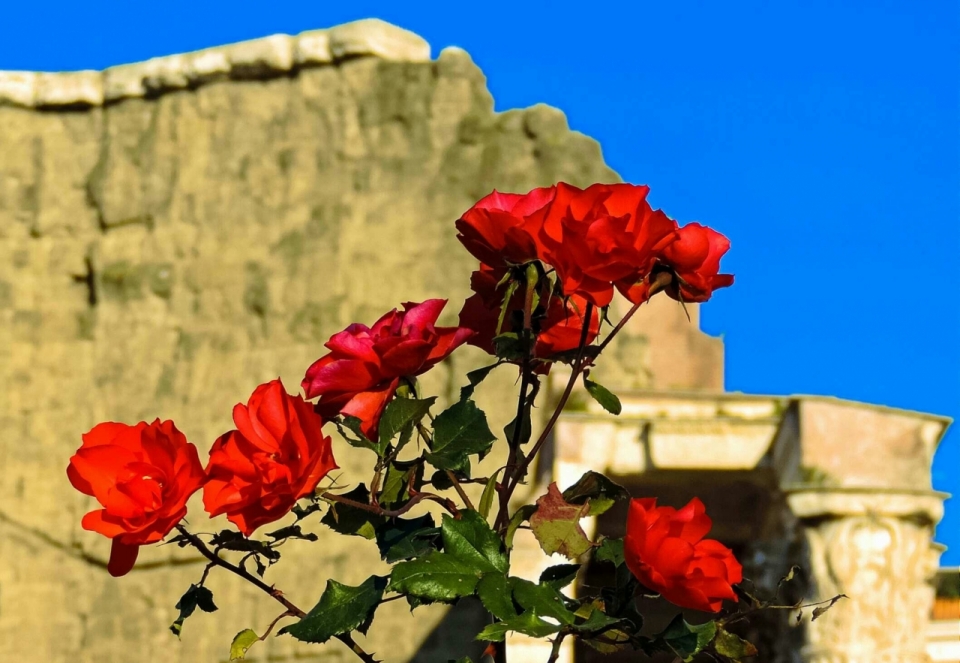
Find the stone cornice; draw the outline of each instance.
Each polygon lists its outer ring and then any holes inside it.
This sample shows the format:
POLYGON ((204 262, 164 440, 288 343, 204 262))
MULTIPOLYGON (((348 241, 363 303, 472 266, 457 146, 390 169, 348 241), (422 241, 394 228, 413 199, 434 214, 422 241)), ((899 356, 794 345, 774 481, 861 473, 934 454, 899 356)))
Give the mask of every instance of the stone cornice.
POLYGON ((261 79, 287 75, 301 68, 333 65, 351 58, 369 56, 395 61, 430 62, 430 45, 418 35, 378 19, 364 19, 323 30, 306 31, 295 36, 278 34, 258 39, 186 53, 156 58, 143 62, 112 67, 102 71, 80 71, 57 73, 14 71, 0 71, 0 106, 44 109, 97 107, 129 98, 154 97, 172 91, 195 88, 213 81, 261 79))

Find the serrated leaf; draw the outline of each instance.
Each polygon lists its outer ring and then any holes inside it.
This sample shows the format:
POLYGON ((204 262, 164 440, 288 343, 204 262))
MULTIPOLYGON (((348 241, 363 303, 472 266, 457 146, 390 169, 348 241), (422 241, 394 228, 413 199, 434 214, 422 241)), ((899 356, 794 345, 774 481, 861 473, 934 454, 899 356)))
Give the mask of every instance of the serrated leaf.
POLYGON ((716 632, 716 623, 712 621, 697 625, 689 624, 683 619, 683 615, 678 615, 659 636, 678 656, 685 661, 692 660, 693 656, 705 648, 713 639, 716 632))
POLYGON ((397 564, 391 574, 388 590, 431 602, 450 602, 458 598, 472 595, 482 574, 469 562, 444 552, 433 551, 422 557, 397 564))
POLYGON ((503 620, 515 617, 518 613, 513 601, 511 588, 507 576, 502 573, 486 573, 480 580, 477 586, 477 594, 485 609, 497 619, 503 620))
POLYGON ((500 362, 471 371, 466 374, 469 384, 461 388, 460 396, 459 400, 463 401, 469 399, 472 395, 475 389, 489 374, 493 369, 500 365, 500 362))
POLYGON ((381 600, 387 584, 387 577, 372 576, 360 585, 355 587, 328 580, 326 587, 317 605, 299 621, 280 629, 279 634, 288 633, 302 642, 323 643, 335 636, 357 630, 365 633, 373 619, 374 613, 381 600))
POLYGON ((622 406, 618 397, 600 384, 584 377, 583 382, 588 393, 608 412, 615 415, 619 415, 622 410, 622 406))
POLYGON ((359 448, 366 448, 378 453, 378 445, 372 441, 368 439, 362 429, 363 421, 356 417, 351 415, 342 415, 339 421, 334 420, 341 437, 352 446, 359 448), (349 436, 348 432, 354 434, 349 436))
POLYGON ((561 629, 560 625, 550 623, 542 619, 531 610, 522 614, 504 621, 497 622, 486 627, 477 635, 476 640, 502 642, 506 636, 507 632, 514 631, 538 638, 545 637, 556 633, 561 629))
MULTIPOLYGON (((325 524, 338 533, 359 536, 368 539, 374 539, 376 535, 376 530, 386 522, 385 518, 369 511, 345 504, 333 502, 327 512, 321 519, 321 523, 325 524)), ((356 488, 342 496, 357 502, 369 503, 369 492, 364 484, 359 484, 356 488)))
POLYGON ((487 423, 486 416, 470 399, 456 403, 436 417, 434 424, 434 432, 432 450, 425 456, 431 464, 442 470, 457 470, 469 465, 468 456, 472 454, 485 454, 496 440, 487 423))
POLYGON ((607 615, 601 610, 593 606, 589 615, 584 621, 579 624, 575 625, 575 629, 582 634, 592 634, 597 635, 622 623, 623 619, 614 617, 607 615))
POLYGON ((579 522, 589 511, 588 504, 572 505, 565 501, 554 481, 548 488, 548 493, 537 500, 537 510, 530 518, 530 526, 543 551, 548 554, 560 553, 572 560, 576 560, 594 546, 587 537, 579 522))
POLYGON ((572 625, 576 619, 575 614, 568 610, 559 591, 546 584, 536 584, 520 578, 511 578, 510 583, 513 589, 513 597, 520 606, 525 610, 544 617, 550 617, 556 619, 564 625, 572 625))
POLYGON ((213 600, 212 592, 207 588, 200 585, 192 584, 182 596, 175 607, 179 612, 177 619, 170 625, 170 629, 179 639, 184 621, 192 615, 198 607, 205 612, 213 612, 218 609, 213 600))
POLYGON ((505 574, 508 568, 508 558, 502 547, 500 538, 491 528, 484 518, 477 511, 463 510, 459 520, 444 514, 442 521, 442 534, 444 551, 470 563, 481 572, 497 571, 505 574))
POLYGON ((541 584, 546 584, 557 590, 560 590, 567 586, 575 580, 581 566, 574 564, 562 564, 549 567, 542 572, 539 579, 541 584))
POLYGON ((718 628, 713 643, 717 652, 723 656, 736 660, 746 657, 756 656, 758 652, 757 648, 751 643, 741 638, 735 634, 729 632, 722 628, 718 628))
POLYGON ((496 493, 497 478, 501 470, 497 469, 488 480, 482 493, 478 509, 480 514, 486 519, 489 515, 496 493))
POLYGON ((397 518, 390 520, 376 530, 377 544, 383 559, 389 563, 395 562, 419 556, 437 548, 440 537, 440 529, 436 527, 432 515, 426 514, 416 518, 407 519, 397 518))
POLYGON ((256 632, 250 629, 245 629, 236 634, 231 644, 230 651, 230 661, 242 660, 245 656, 246 652, 260 639, 256 632))
POLYGON ((378 443, 375 450, 381 456, 385 454, 388 446, 394 437, 406 428, 415 426, 427 413, 436 400, 436 396, 425 399, 403 398, 398 397, 392 400, 387 406, 380 420, 378 443))
POLYGON ((588 471, 573 485, 563 491, 563 499, 572 504, 582 504, 589 503, 588 515, 593 516, 600 515, 608 510, 616 501, 628 498, 629 494, 624 488, 598 472, 588 471))
POLYGON ((601 562, 609 562, 618 567, 624 563, 624 543, 623 539, 614 539, 604 538, 594 553, 594 560, 601 562))

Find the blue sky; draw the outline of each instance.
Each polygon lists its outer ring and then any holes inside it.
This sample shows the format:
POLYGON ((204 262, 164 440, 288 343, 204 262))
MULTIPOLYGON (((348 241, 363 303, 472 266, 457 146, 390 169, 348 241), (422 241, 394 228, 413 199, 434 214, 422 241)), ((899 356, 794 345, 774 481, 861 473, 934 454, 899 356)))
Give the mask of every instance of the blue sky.
MULTIPOLYGON (((0 29, 0 69, 55 70, 92 69, 282 32, 294 33, 370 16, 380 17, 422 34, 437 51, 450 44, 466 48, 486 73, 499 110, 545 102, 565 110, 572 127, 600 140, 609 163, 628 181, 652 185, 652 202, 683 222, 699 220, 725 232, 734 244, 724 266, 737 275, 737 283, 703 308, 703 329, 726 338, 728 390, 775 394, 823 394, 960 417, 960 148, 958 144, 960 15, 953 2, 823 1, 520 3, 321 2, 7 3, 0 29)), ((935 488, 960 494, 960 434, 953 430, 943 442, 934 465, 935 488)), ((950 501, 937 538, 952 547, 942 562, 960 565, 960 498, 950 501)))

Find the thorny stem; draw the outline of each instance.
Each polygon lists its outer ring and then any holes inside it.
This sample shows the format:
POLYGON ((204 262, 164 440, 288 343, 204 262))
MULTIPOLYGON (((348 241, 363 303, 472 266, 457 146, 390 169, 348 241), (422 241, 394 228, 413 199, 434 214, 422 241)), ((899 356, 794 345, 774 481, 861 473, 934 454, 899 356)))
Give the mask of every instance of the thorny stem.
MULTIPOLYGON (((584 359, 584 351, 590 326, 589 322, 593 313, 593 304, 587 303, 584 319, 585 323, 582 328, 577 356, 573 364, 571 375, 554 411, 529 454, 524 458, 517 470, 506 484, 505 495, 508 502, 519 483, 525 476, 529 466, 548 438, 570 396, 577 379, 587 363, 584 359)), ((615 329, 613 333, 620 330, 615 329)))
POLYGON ((454 472, 450 470, 446 470, 446 474, 450 480, 467 509, 477 510, 464 490, 459 480, 454 472))
MULTIPOLYGON (((536 266, 531 265, 527 267, 525 289, 523 316, 523 326, 524 352, 520 368, 521 381, 516 414, 512 439, 508 441, 509 448, 507 462, 504 472, 503 486, 506 487, 516 472, 517 457, 522 434, 524 417, 527 411, 527 394, 530 378, 530 360, 533 349, 532 318, 533 299, 537 278, 536 266)), ((499 507, 494 529, 499 532, 503 531, 507 524, 509 513, 509 503, 511 491, 503 490, 498 492, 499 502, 499 507)))
POLYGON ((550 657, 548 659, 547 663, 555 663, 559 657, 563 641, 567 634, 565 631, 561 630, 553 641, 550 657))
MULTIPOLYGON (((198 550, 212 564, 226 569, 257 587, 269 595, 286 608, 287 613, 298 618, 306 617, 306 613, 286 598, 281 591, 267 584, 251 574, 244 569, 225 560, 212 550, 197 536, 191 533, 182 525, 178 524, 176 528, 186 540, 198 550)), ((350 633, 334 636, 349 648, 365 663, 380 663, 365 651, 355 642, 350 633)))
POLYGON ((432 493, 419 492, 411 496, 410 501, 400 508, 395 510, 387 510, 379 506, 356 501, 330 492, 325 492, 319 495, 323 499, 342 504, 387 517, 397 517, 404 514, 421 501, 432 501, 438 503, 454 516, 459 518, 459 511, 452 500, 432 493))
POLYGON ((654 295, 666 288, 673 280, 673 275, 668 272, 661 272, 654 279, 646 298, 632 307, 599 345, 591 358, 585 358, 584 354, 593 308, 591 303, 587 304, 584 318, 585 322, 581 332, 581 337, 576 358, 573 364, 571 375, 555 409, 534 446, 522 462, 518 471, 512 476, 503 493, 508 501, 519 483, 525 477, 527 469, 548 438, 570 396, 577 379, 583 371, 610 343, 629 321, 644 302, 648 301, 654 295))

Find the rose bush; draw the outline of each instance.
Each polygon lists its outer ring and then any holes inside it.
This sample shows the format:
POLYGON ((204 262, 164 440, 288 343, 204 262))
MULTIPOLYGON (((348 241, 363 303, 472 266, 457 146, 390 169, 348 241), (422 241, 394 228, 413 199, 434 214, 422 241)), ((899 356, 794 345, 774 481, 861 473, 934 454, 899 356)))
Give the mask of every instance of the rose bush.
POLYGON ((696 497, 680 510, 665 506, 657 507, 655 498, 631 499, 624 542, 625 564, 640 582, 677 606, 712 612, 720 611, 723 600, 737 600, 732 585, 742 582, 742 568, 730 549, 717 541, 703 538, 712 528, 712 520, 706 515, 703 503, 696 497))
POLYGON ((401 313, 395 309, 384 315, 371 328, 361 324, 353 324, 333 336, 325 345, 330 351, 309 367, 302 382, 302 387, 308 399, 319 398, 315 409, 325 420, 343 414, 361 419, 364 435, 375 437, 381 415, 396 391, 402 378, 411 378, 425 372, 441 361, 468 339, 472 332, 463 328, 434 326, 447 300, 433 299, 418 304, 406 303, 401 313))
POLYGON ((236 428, 214 441, 206 471, 209 479, 204 487, 203 498, 205 508, 212 517, 223 514, 247 537, 261 525, 275 521, 287 515, 299 499, 312 495, 320 480, 337 467, 332 451, 331 438, 322 434, 321 427, 323 422, 310 405, 299 396, 288 396, 279 379, 256 387, 247 404, 237 404, 232 412, 236 428))
POLYGON ((432 299, 388 312, 371 326, 355 323, 328 339, 326 353, 308 368, 301 384, 307 399, 287 393, 279 379, 263 384, 233 410, 234 428, 214 441, 205 471, 195 449, 171 423, 101 424, 87 434, 67 470, 71 483, 104 507, 83 517, 83 526, 114 539, 108 570, 116 576, 130 571, 140 545, 158 542, 175 528, 171 543, 196 549, 208 563, 181 599, 172 629, 177 635, 194 609, 215 610, 212 593, 204 584, 212 568, 226 569, 281 603, 283 610, 261 636, 248 628, 237 634, 229 650, 233 661, 269 634, 280 619, 296 618, 277 631, 314 644, 336 638, 364 663, 378 661, 354 640, 353 631, 366 633, 380 604, 403 596, 411 607, 475 597, 489 614, 488 625, 476 636, 496 663, 505 663, 507 633, 554 638, 548 663, 557 661, 564 638, 577 638, 599 651, 671 652, 685 662, 707 648, 715 658, 738 661, 757 651, 725 627, 774 602, 749 595, 748 607, 701 624, 689 625, 680 614, 659 634, 645 630, 636 600, 643 585, 679 607, 715 612, 737 597, 743 569, 728 547, 706 537, 713 524, 698 498, 680 510, 657 506, 655 497, 631 500, 624 539, 589 538, 580 520, 600 515, 628 496, 626 489, 590 470, 565 490, 550 482, 547 493, 517 507, 515 498, 520 485, 538 485, 550 466, 528 476, 578 382, 608 412, 621 412, 619 398, 591 377, 603 351, 646 300, 661 291, 682 302, 702 302, 734 279, 718 270, 729 243, 722 234, 695 223, 683 227, 647 203, 648 187, 600 183, 583 189, 563 183, 522 194, 492 192, 457 220, 458 239, 479 262, 457 327, 436 326, 446 300, 432 299), (316 541, 319 535, 301 530, 324 510, 316 525, 373 543, 389 570, 352 587, 330 580, 309 614, 263 578, 289 539, 316 541), (503 363, 519 373, 515 417, 504 429, 502 455, 492 464, 476 465, 492 451, 497 437, 472 396, 486 376, 503 363), (442 397, 422 394, 415 380, 467 342, 497 357, 493 363, 469 372, 459 392, 450 383, 442 397), (375 455, 369 485, 350 479, 319 485, 336 467, 330 438, 321 431, 327 422, 337 427, 346 442, 375 455), (571 562, 547 568, 536 583, 510 574, 516 532, 523 526, 546 553, 563 555, 571 562), (189 496, 202 487, 205 509, 214 517, 222 515, 238 529, 194 534, 183 521, 189 496), (614 587, 582 587, 577 597, 562 593, 584 563, 614 565, 614 587), (549 384, 552 414, 536 421, 532 414, 553 361, 569 364, 565 385, 549 384), (619 290, 634 306, 614 325, 608 305, 619 290), (252 538, 258 526, 292 516, 264 539, 252 538), (438 523, 433 512, 411 512, 425 501, 445 511, 438 523))
POLYGON ((157 420, 151 423, 141 422, 133 426, 110 422, 99 424, 82 436, 82 445, 70 460, 67 470, 69 481, 81 493, 94 497, 103 508, 87 513, 82 520, 82 527, 113 539, 108 569, 112 576, 123 576, 135 565, 140 546, 158 542, 171 531, 186 514, 186 504, 191 495, 201 488, 206 478, 196 449, 175 426, 172 421, 157 420))

